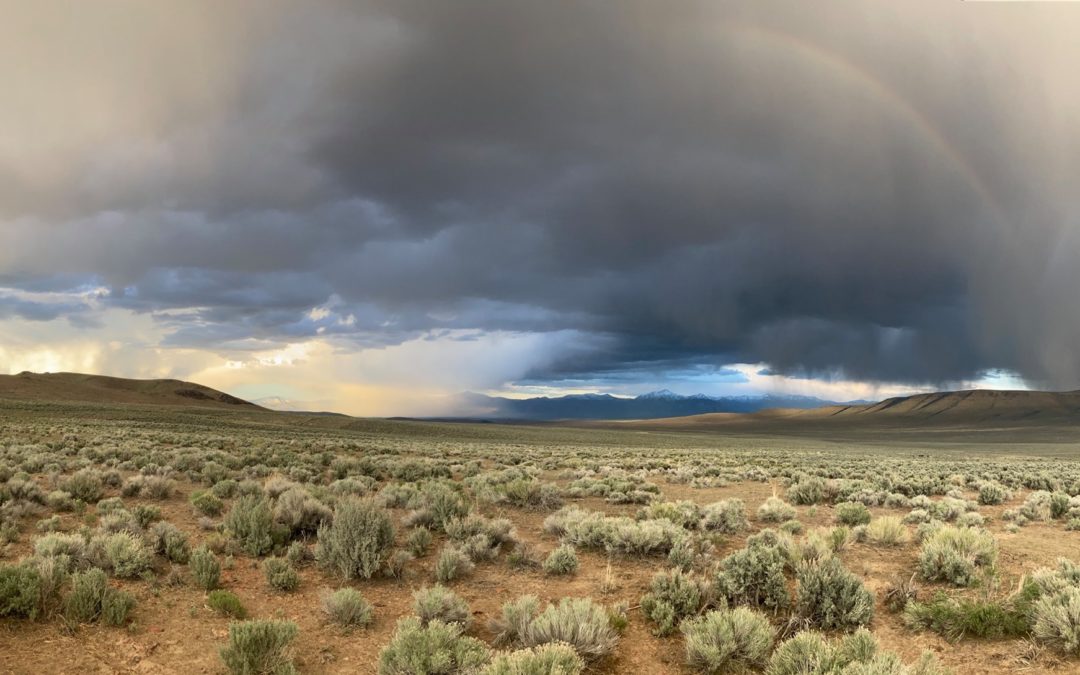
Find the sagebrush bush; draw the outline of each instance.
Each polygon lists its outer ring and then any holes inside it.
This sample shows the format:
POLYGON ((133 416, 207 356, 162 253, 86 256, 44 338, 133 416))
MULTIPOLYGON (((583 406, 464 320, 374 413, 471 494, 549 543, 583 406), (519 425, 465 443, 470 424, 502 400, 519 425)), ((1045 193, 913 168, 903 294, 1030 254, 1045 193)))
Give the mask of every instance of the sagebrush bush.
POLYGON ((540 601, 536 596, 526 595, 504 603, 499 617, 491 620, 490 625, 491 632, 495 635, 494 641, 496 645, 522 644, 525 631, 540 610, 540 601))
POLYGON ((929 522, 931 519, 929 512, 924 509, 918 508, 911 510, 903 519, 904 524, 920 524, 929 522))
POLYGON ((378 675, 453 675, 473 672, 486 664, 490 657, 490 652, 484 643, 474 638, 464 636, 461 624, 448 624, 437 620, 424 625, 415 617, 408 617, 399 620, 391 641, 380 651, 378 663, 378 675))
POLYGON ((71 582, 71 589, 64 602, 64 613, 68 620, 77 623, 89 623, 95 621, 101 614, 103 600, 108 589, 107 575, 102 569, 92 568, 84 572, 78 572, 72 575, 71 582))
POLYGON ((895 653, 882 651, 873 635, 864 628, 831 642, 816 631, 803 631, 778 645, 769 660, 765 673, 769 675, 945 675, 949 672, 939 666, 933 654, 926 651, 919 661, 910 666, 904 665, 895 653))
POLYGON ((732 498, 706 505, 702 510, 702 517, 700 526, 703 530, 717 532, 724 534, 735 534, 749 528, 749 523, 746 514, 746 508, 744 502, 737 498, 732 498))
POLYGON ((834 557, 801 566, 797 575, 798 584, 795 607, 796 615, 810 626, 827 630, 839 629, 846 630, 866 625, 872 620, 874 609, 874 597, 857 577, 843 566, 839 559, 834 557))
POLYGON ((38 616, 40 608, 39 603, 42 593, 42 581, 38 571, 26 564, 12 565, 0 564, 0 617, 7 616, 34 619, 38 616))
POLYGON ((217 497, 221 499, 232 498, 238 493, 238 489, 239 483, 235 480, 227 478, 214 483, 211 488, 211 492, 217 497))
POLYGON ((120 626, 126 623, 137 602, 133 595, 125 591, 108 587, 101 601, 101 616, 105 623, 112 626, 120 626))
POLYGON ((790 520, 795 519, 797 515, 796 509, 782 499, 774 496, 769 498, 758 508, 757 515, 758 519, 764 522, 779 523, 790 520))
POLYGON ((734 552, 722 560, 714 582, 716 593, 732 605, 749 605, 776 611, 787 607, 791 601, 784 572, 788 561, 788 555, 779 540, 758 539, 743 549, 734 552))
POLYGON ((585 670, 585 662, 573 648, 566 644, 553 643, 495 655, 491 662, 479 671, 479 675, 578 675, 585 670))
POLYGON ((422 527, 411 529, 406 541, 406 547, 415 557, 419 558, 426 555, 430 547, 433 540, 433 536, 429 530, 422 527))
POLYGON ((319 528, 315 556, 320 565, 335 572, 343 579, 370 579, 381 567, 394 539, 394 528, 389 514, 370 500, 360 500, 349 498, 339 503, 335 509, 332 523, 319 528))
POLYGON ((557 485, 545 483, 530 479, 521 479, 508 482, 497 488, 497 496, 496 501, 503 502, 522 508, 542 510, 551 510, 559 508, 562 503, 561 491, 557 485))
POLYGON ((153 505, 140 504, 135 506, 131 509, 131 515, 140 528, 147 528, 153 523, 161 519, 161 511, 160 507, 153 505))
POLYGON ((273 516, 275 521, 285 527, 289 537, 294 537, 315 534, 322 525, 331 521, 333 514, 330 508, 315 498, 304 489, 300 487, 294 487, 287 490, 278 496, 274 505, 273 516))
MULTIPOLYGON (((49 614, 58 601, 62 589, 66 583, 72 567, 70 559, 65 556, 49 557, 31 556, 23 559, 21 564, 29 567, 37 574, 36 589, 39 595, 39 614, 49 614)), ((36 582, 32 579, 27 579, 27 588, 34 588, 36 582)), ((1 599, 0 606, 5 604, 1 599)))
POLYGON ((247 616, 246 610, 237 596, 229 591, 221 590, 211 590, 207 597, 207 605, 217 613, 241 620, 247 616))
POLYGON ((724 609, 711 611, 702 616, 685 621, 680 628, 684 636, 687 662, 697 672, 716 674, 760 667, 764 665, 775 640, 776 631, 764 615, 748 608, 741 607, 734 609, 724 609))
POLYGON ((135 578, 150 570, 152 561, 151 552, 141 538, 127 531, 122 531, 92 540, 91 547, 101 552, 94 557, 99 557, 98 562, 115 576, 121 578, 135 578))
POLYGON ((921 576, 928 581, 946 581, 958 586, 969 586, 977 581, 980 573, 991 570, 997 559, 997 544, 992 533, 986 530, 971 528, 962 528, 946 525, 939 528, 925 539, 919 559, 919 571, 921 576))
POLYGON ((266 559, 263 563, 263 569, 266 580, 270 587, 276 590, 287 592, 292 591, 299 587, 300 582, 300 578, 297 572, 288 561, 282 558, 273 557, 266 559))
POLYGON ((835 518, 837 522, 846 525, 852 526, 868 524, 871 520, 871 514, 865 505, 859 502, 843 502, 835 505, 835 518))
POLYGON ((469 512, 469 507, 462 495, 449 487, 444 482, 426 484, 422 490, 426 503, 426 508, 430 512, 433 526, 442 531, 450 521, 465 517, 469 512))
POLYGON ((715 552, 715 547, 710 539, 693 533, 688 533, 674 542, 668 554, 668 565, 685 571, 710 565, 713 561, 713 556, 715 552))
POLYGON ((974 512, 967 512, 958 517, 955 522, 958 527, 982 528, 985 524, 986 520, 980 513, 974 512))
POLYGON ((436 619, 445 623, 457 623, 466 628, 471 620, 471 614, 467 602, 452 591, 440 585, 425 587, 418 590, 413 594, 413 611, 425 625, 436 619))
POLYGON ((787 496, 794 504, 801 505, 811 505, 816 504, 824 500, 825 496, 825 483, 823 479, 816 477, 804 477, 787 488, 787 496))
POLYGON ((51 509, 59 511, 70 511, 74 509, 74 502, 71 494, 62 490, 56 490, 49 493, 46 497, 46 505, 51 509))
POLYGON ((104 493, 104 485, 101 473, 94 469, 81 469, 61 482, 61 488, 75 498, 90 503, 98 501, 104 493))
POLYGON ((1011 498, 1011 494, 1007 488, 999 483, 991 481, 987 481, 982 483, 979 487, 978 494, 978 503, 982 505, 998 505, 1011 498))
POLYGON ((445 523, 444 528, 447 535, 453 542, 464 542, 482 535, 487 539, 491 547, 496 547, 505 543, 511 543, 516 541, 512 521, 504 518, 492 519, 476 514, 470 514, 464 517, 456 517, 449 520, 445 523))
POLYGON ((435 578, 441 583, 449 583, 471 573, 475 566, 470 557, 460 548, 451 544, 446 544, 441 551, 435 565, 435 578))
POLYGON ((224 525, 227 531, 245 553, 255 558, 270 552, 273 547, 272 525, 273 519, 269 502, 263 496, 247 495, 240 498, 235 502, 224 520, 224 525))
POLYGON ((1034 604, 1032 611, 1034 622, 1032 633, 1037 640, 1057 650, 1073 656, 1080 656, 1080 588, 1071 587, 1038 599, 1034 604))
POLYGON ((221 566, 215 555, 207 547, 203 546, 193 551, 189 558, 189 568, 193 579, 197 585, 205 590, 212 590, 218 586, 220 580, 221 566))
POLYGON ((175 488, 175 482, 167 477, 158 475, 139 475, 131 477, 123 486, 122 493, 126 496, 141 496, 147 498, 163 500, 171 496, 175 488))
POLYGON ((651 519, 655 520, 664 519, 684 528, 695 528, 701 520, 702 512, 701 507, 693 501, 688 500, 672 501, 654 501, 642 510, 641 515, 642 519, 651 519))
POLYGON ((574 574, 577 570, 579 566, 579 561, 574 546, 567 544, 563 544, 552 551, 545 560, 543 564, 543 568, 546 573, 550 575, 563 575, 574 574))
POLYGON ((612 652, 618 641, 618 633, 611 625, 608 612, 605 608, 588 598, 563 598, 558 605, 550 604, 527 625, 521 638, 524 647, 533 647, 550 643, 565 643, 571 646, 586 660, 598 659, 612 652))
POLYGON ((709 594, 707 585, 701 580, 678 569, 667 572, 658 572, 651 580, 649 592, 641 597, 641 609, 647 619, 656 624, 656 633, 661 636, 671 634, 681 621, 695 614, 706 604, 709 594))
POLYGON ((33 542, 33 551, 36 556, 53 558, 59 556, 67 556, 72 563, 78 565, 87 558, 87 540, 79 534, 53 533, 36 538, 33 542))
POLYGON ((159 522, 154 524, 149 533, 149 538, 154 552, 163 556, 171 562, 179 564, 187 564, 190 554, 190 549, 187 537, 180 529, 168 522, 159 522))
POLYGON ((216 495, 211 491, 199 490, 192 493, 190 497, 190 501, 196 513, 207 516, 216 517, 222 513, 224 506, 223 500, 216 495))
POLYGON ((941 500, 932 503, 929 508, 930 515, 935 519, 947 522, 951 522, 955 520, 970 509, 975 507, 974 503, 969 503, 962 499, 946 496, 941 500))
POLYGON ((261 620, 251 620, 229 624, 228 644, 220 651, 221 659, 230 672, 239 675, 258 675, 262 674, 289 675, 296 672, 291 660, 288 648, 299 632, 298 626, 292 621, 261 620))
POLYGON ((360 592, 351 588, 342 588, 335 591, 324 593, 322 597, 322 609, 330 621, 344 628, 366 627, 373 622, 373 608, 360 592))
POLYGON ((414 560, 414 556, 408 551, 402 550, 397 550, 388 557, 384 569, 384 575, 390 578, 399 579, 403 579, 405 575, 408 563, 414 560))

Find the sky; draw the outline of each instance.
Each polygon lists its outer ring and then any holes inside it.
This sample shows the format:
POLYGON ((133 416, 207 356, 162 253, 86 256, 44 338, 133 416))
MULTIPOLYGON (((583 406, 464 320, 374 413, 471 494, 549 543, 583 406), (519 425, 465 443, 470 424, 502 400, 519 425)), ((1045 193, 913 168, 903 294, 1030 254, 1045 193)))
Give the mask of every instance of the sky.
POLYGON ((664 387, 685 394, 800 393, 847 401, 958 386, 1080 388, 1080 16, 1080 3, 650 1, 188 0, 1 1, 0 82, 0 372, 68 371, 192 380, 250 398, 277 397, 302 407, 371 415, 451 413, 456 393, 469 390, 517 396, 599 391, 630 395, 664 387))

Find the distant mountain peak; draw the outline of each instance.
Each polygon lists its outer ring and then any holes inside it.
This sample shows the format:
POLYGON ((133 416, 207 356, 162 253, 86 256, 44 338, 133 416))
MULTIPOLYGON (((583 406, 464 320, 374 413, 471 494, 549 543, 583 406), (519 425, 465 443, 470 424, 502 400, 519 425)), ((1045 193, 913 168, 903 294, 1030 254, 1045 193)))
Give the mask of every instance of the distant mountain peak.
POLYGON ((591 393, 571 394, 560 397, 555 397, 564 400, 615 400, 618 398, 610 394, 604 393, 589 392, 591 393))
MULTIPOLYGON (((638 400, 674 400, 686 398, 690 398, 675 393, 668 389, 660 389, 662 390, 653 391, 640 395, 635 398, 638 400)), ((700 394, 696 396, 704 396, 700 394)))

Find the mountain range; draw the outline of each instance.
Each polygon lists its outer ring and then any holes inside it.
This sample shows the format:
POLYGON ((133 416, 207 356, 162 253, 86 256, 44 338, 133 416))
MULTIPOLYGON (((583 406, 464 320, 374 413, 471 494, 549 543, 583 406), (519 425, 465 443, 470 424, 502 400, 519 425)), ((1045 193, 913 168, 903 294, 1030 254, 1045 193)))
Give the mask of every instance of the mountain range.
POLYGON ((734 396, 680 395, 665 389, 629 398, 603 394, 576 394, 554 397, 537 397, 520 399, 491 396, 470 392, 460 395, 460 405, 469 412, 468 417, 510 420, 587 420, 596 419, 619 420, 677 417, 713 413, 752 413, 771 408, 808 409, 830 406, 856 405, 864 402, 839 403, 808 396, 784 395, 734 396))

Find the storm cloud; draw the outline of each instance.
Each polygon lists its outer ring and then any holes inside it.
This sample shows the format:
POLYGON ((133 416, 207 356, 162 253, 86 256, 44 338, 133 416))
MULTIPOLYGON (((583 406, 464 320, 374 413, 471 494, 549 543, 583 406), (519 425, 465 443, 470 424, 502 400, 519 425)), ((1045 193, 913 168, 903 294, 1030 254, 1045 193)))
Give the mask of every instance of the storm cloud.
POLYGON ((0 74, 8 85, 0 147, 0 288, 0 314, 43 320, 120 308, 153 317, 167 332, 162 344, 227 352, 322 337, 344 350, 393 345, 426 336, 505 332, 564 336, 520 378, 522 382, 613 381, 639 373, 761 362, 780 374, 916 384, 964 381, 994 369, 1010 370, 1037 386, 1080 387, 1080 78, 1080 10, 1058 3, 569 1, 188 2, 17 3, 0 44, 0 74), (100 287, 92 306, 32 305, 27 292, 100 287))

